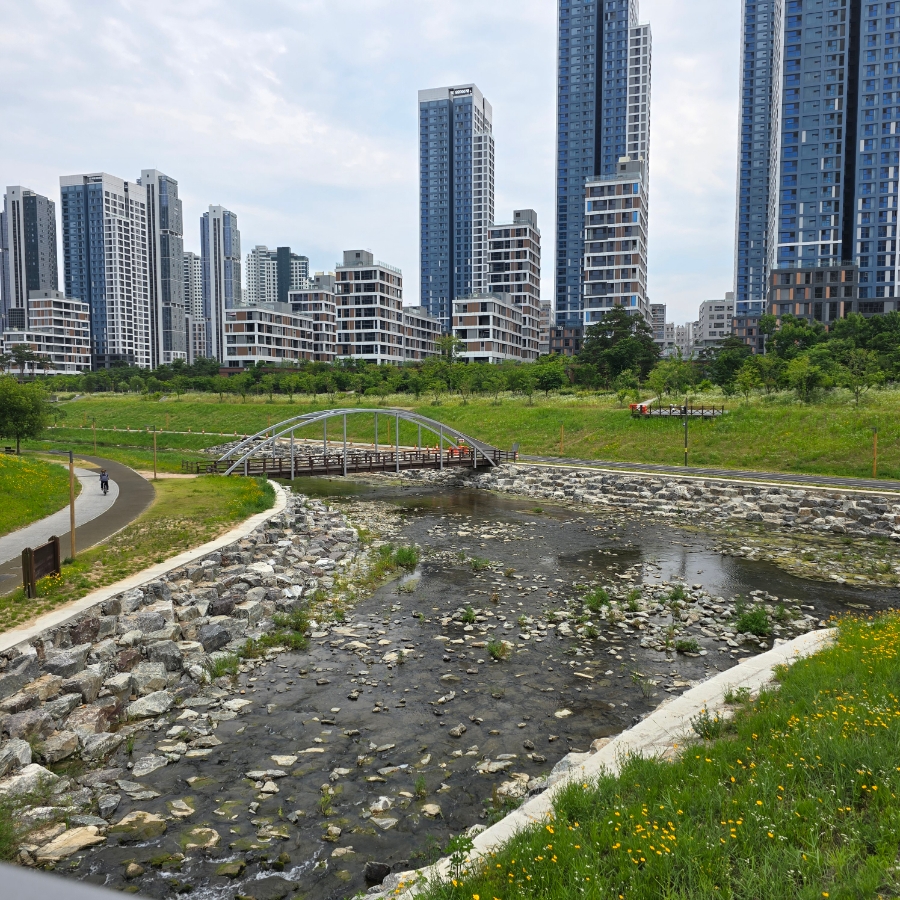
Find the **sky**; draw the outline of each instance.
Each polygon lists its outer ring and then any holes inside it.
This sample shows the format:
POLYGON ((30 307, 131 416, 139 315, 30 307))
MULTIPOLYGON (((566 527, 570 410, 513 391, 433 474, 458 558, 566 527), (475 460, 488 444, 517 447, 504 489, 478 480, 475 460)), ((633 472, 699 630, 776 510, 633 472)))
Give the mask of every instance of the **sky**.
MULTIPOLYGON (((255 245, 289 246, 310 258, 311 271, 331 271, 345 249, 371 249, 377 258, 403 268, 406 304, 419 302, 417 90, 474 81, 493 105, 496 148, 496 220, 509 221, 515 208, 535 208, 543 235, 543 300, 553 299, 557 4, 552 0, 217 0, 0 0, 0 185, 23 185, 59 201, 59 176, 102 171, 135 181, 143 168, 156 168, 177 179, 185 213, 185 249, 200 253, 199 219, 209 205, 224 205, 237 214, 244 255, 255 245)), ((649 301, 667 304, 669 321, 695 320, 698 304, 732 289, 739 91, 740 3, 717 0, 641 0, 641 20, 651 22, 654 43, 650 167, 649 301)))

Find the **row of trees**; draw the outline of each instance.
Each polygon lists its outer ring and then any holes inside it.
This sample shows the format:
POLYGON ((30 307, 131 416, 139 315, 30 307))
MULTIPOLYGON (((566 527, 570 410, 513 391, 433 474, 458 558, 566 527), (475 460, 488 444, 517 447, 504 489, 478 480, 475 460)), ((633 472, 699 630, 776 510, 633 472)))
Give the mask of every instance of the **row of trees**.
MULTIPOLYGON (((458 341, 452 337, 441 338, 439 357, 398 366, 377 366, 354 359, 274 368, 260 365, 234 376, 222 376, 216 360, 202 359, 189 366, 180 360, 151 372, 122 366, 80 376, 54 376, 40 380, 51 390, 95 393, 108 391, 156 394, 196 391, 246 397, 255 394, 279 395, 349 393, 380 398, 400 392, 420 398, 429 392, 438 398, 444 393, 495 395, 510 391, 530 398, 535 393, 582 389, 614 391, 622 403, 643 393, 664 397, 681 396, 718 387, 728 395, 794 390, 800 400, 808 401, 826 389, 842 386, 852 391, 857 403, 865 391, 882 383, 900 381, 900 313, 866 319, 853 313, 827 331, 822 325, 784 315, 779 323, 770 315, 762 318, 761 330, 768 335, 765 355, 754 355, 742 341, 732 336, 690 358, 662 358, 647 322, 616 307, 586 331, 581 352, 574 358, 551 355, 530 363, 507 363, 497 366, 463 364, 457 359, 458 341)), ((24 378, 28 362, 17 360, 24 378)))

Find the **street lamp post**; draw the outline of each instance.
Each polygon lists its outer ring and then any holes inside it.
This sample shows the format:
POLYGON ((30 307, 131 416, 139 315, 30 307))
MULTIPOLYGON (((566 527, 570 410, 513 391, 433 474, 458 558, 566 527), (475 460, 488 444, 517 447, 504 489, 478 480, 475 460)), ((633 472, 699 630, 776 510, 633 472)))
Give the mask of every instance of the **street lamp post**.
POLYGON ((684 466, 688 467, 688 450, 689 442, 688 444, 689 434, 689 418, 687 412, 687 407, 685 407, 684 414, 684 466))
POLYGON ((147 426, 148 431, 152 426, 153 432, 153 479, 154 481, 158 480, 157 475, 157 425, 147 426))
POLYGON ((93 447, 94 455, 97 456, 96 428, 96 421, 95 417, 92 417, 93 442, 93 447))
POLYGON ((76 557, 76 528, 75 495, 74 456, 72 450, 66 451, 49 451, 49 453, 57 455, 67 455, 69 459, 69 480, 70 534, 70 558, 73 562, 76 557))

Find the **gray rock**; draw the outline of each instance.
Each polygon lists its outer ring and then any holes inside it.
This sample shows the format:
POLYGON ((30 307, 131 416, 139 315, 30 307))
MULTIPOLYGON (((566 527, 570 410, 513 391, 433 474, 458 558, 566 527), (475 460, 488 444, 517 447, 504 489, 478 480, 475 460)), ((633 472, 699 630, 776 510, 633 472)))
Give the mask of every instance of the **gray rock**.
POLYGON ((168 683, 166 666, 160 662, 143 662, 135 666, 131 671, 135 693, 142 697, 165 689, 168 683))
POLYGON ((87 658, 92 648, 92 644, 84 644, 63 650, 54 650, 47 654, 43 666, 45 672, 65 678, 69 678, 84 670, 87 658))
POLYGON ((3 723, 3 732, 11 738, 17 738, 25 740, 31 738, 44 739, 54 732, 55 725, 50 715, 42 709, 36 709, 10 716, 3 723))
POLYGON ((210 624, 200 628, 198 638, 204 649, 208 653, 224 648, 231 640, 231 635, 226 629, 217 624, 210 624))
POLYGON ((131 674, 127 672, 123 672, 108 679, 104 682, 104 687, 119 699, 125 700, 129 698, 131 694, 133 686, 133 680, 131 674))
POLYGON ((84 742, 88 736, 104 732, 119 718, 119 711, 118 704, 114 702, 110 704, 102 702, 94 705, 80 707, 74 710, 65 721, 65 730, 72 731, 78 734, 84 742))
POLYGON ((102 684, 102 680, 99 674, 90 670, 85 670, 73 677, 66 680, 61 687, 64 693, 72 693, 79 694, 85 704, 91 704, 98 698, 102 684))
POLYGON ((163 615, 157 612, 151 612, 143 611, 132 615, 122 616, 119 620, 118 629, 120 634, 126 634, 133 631, 137 631, 143 634, 149 634, 163 629, 167 623, 163 615))
POLYGON ((123 734, 102 732, 84 737, 81 757, 87 761, 94 761, 106 758, 124 742, 125 738, 123 734))
POLYGON ((23 767, 32 764, 32 752, 31 747, 25 740, 13 739, 0 745, 0 778, 5 776, 23 767))
POLYGON ((82 697, 80 693, 73 693, 64 695, 54 700, 48 702, 44 704, 43 709, 56 720, 64 719, 67 716, 82 703, 82 697))
POLYGON ((128 717, 132 719, 153 717, 164 714, 171 708, 174 702, 173 696, 167 691, 159 691, 148 695, 129 705, 127 709, 128 717))
POLYGON ((73 732, 57 732, 49 737, 40 747, 40 755, 47 764, 54 764, 70 757, 78 751, 80 744, 79 736, 73 732))
POLYGON ((115 794, 103 794, 98 799, 98 810, 101 816, 106 819, 110 818, 115 812, 120 804, 121 800, 121 795, 115 794))
POLYGON ((182 653, 174 641, 164 641, 148 645, 147 650, 147 654, 148 658, 151 662, 163 664, 167 672, 181 672, 183 665, 183 658, 182 653))
POLYGON ((12 661, 7 671, 0 675, 0 700, 8 698, 18 692, 39 675, 40 667, 36 651, 31 651, 12 661))
POLYGON ((364 876, 367 883, 374 885, 381 885, 384 881, 391 873, 391 866, 387 864, 375 861, 371 861, 366 863, 364 871, 364 876))
POLYGON ((59 780, 57 776, 43 767, 32 763, 22 768, 19 772, 0 781, 0 796, 18 796, 33 793, 44 786, 54 784, 59 780))

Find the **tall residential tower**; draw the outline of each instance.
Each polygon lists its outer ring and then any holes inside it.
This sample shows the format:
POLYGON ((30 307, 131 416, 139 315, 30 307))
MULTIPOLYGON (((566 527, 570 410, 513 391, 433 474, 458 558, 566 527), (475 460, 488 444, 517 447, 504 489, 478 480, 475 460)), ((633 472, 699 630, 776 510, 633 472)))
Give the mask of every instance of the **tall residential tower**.
POLYGON ((148 237, 146 189, 135 183, 102 173, 61 177, 61 194, 65 296, 89 304, 91 320, 91 344, 94 368, 108 368, 117 362, 146 368, 151 366, 151 322, 147 251, 148 237))
POLYGON ((420 163, 420 217, 421 303, 431 315, 440 320, 444 331, 451 330, 452 300, 486 290, 488 273, 488 229, 494 218, 494 140, 492 132, 492 107, 474 84, 419 91, 420 163))
POLYGON ((232 308, 242 301, 240 233, 237 226, 237 215, 220 206, 211 206, 201 219, 201 249, 203 304, 203 312, 206 325, 206 355, 225 363, 225 310, 232 308))
POLYGON ((22 328, 27 326, 29 293, 33 291, 55 291, 58 287, 56 213, 55 202, 22 186, 11 186, 6 189, 0 223, 0 247, 3 258, 0 264, 0 333, 7 327, 22 328))
POLYGON ((584 257, 585 185, 588 179, 615 176, 620 159, 645 160, 644 191, 649 167, 651 59, 652 43, 649 25, 639 25, 638 0, 559 0, 557 195, 557 255, 555 276, 557 321, 558 326, 580 326, 583 322, 582 262, 584 257))

